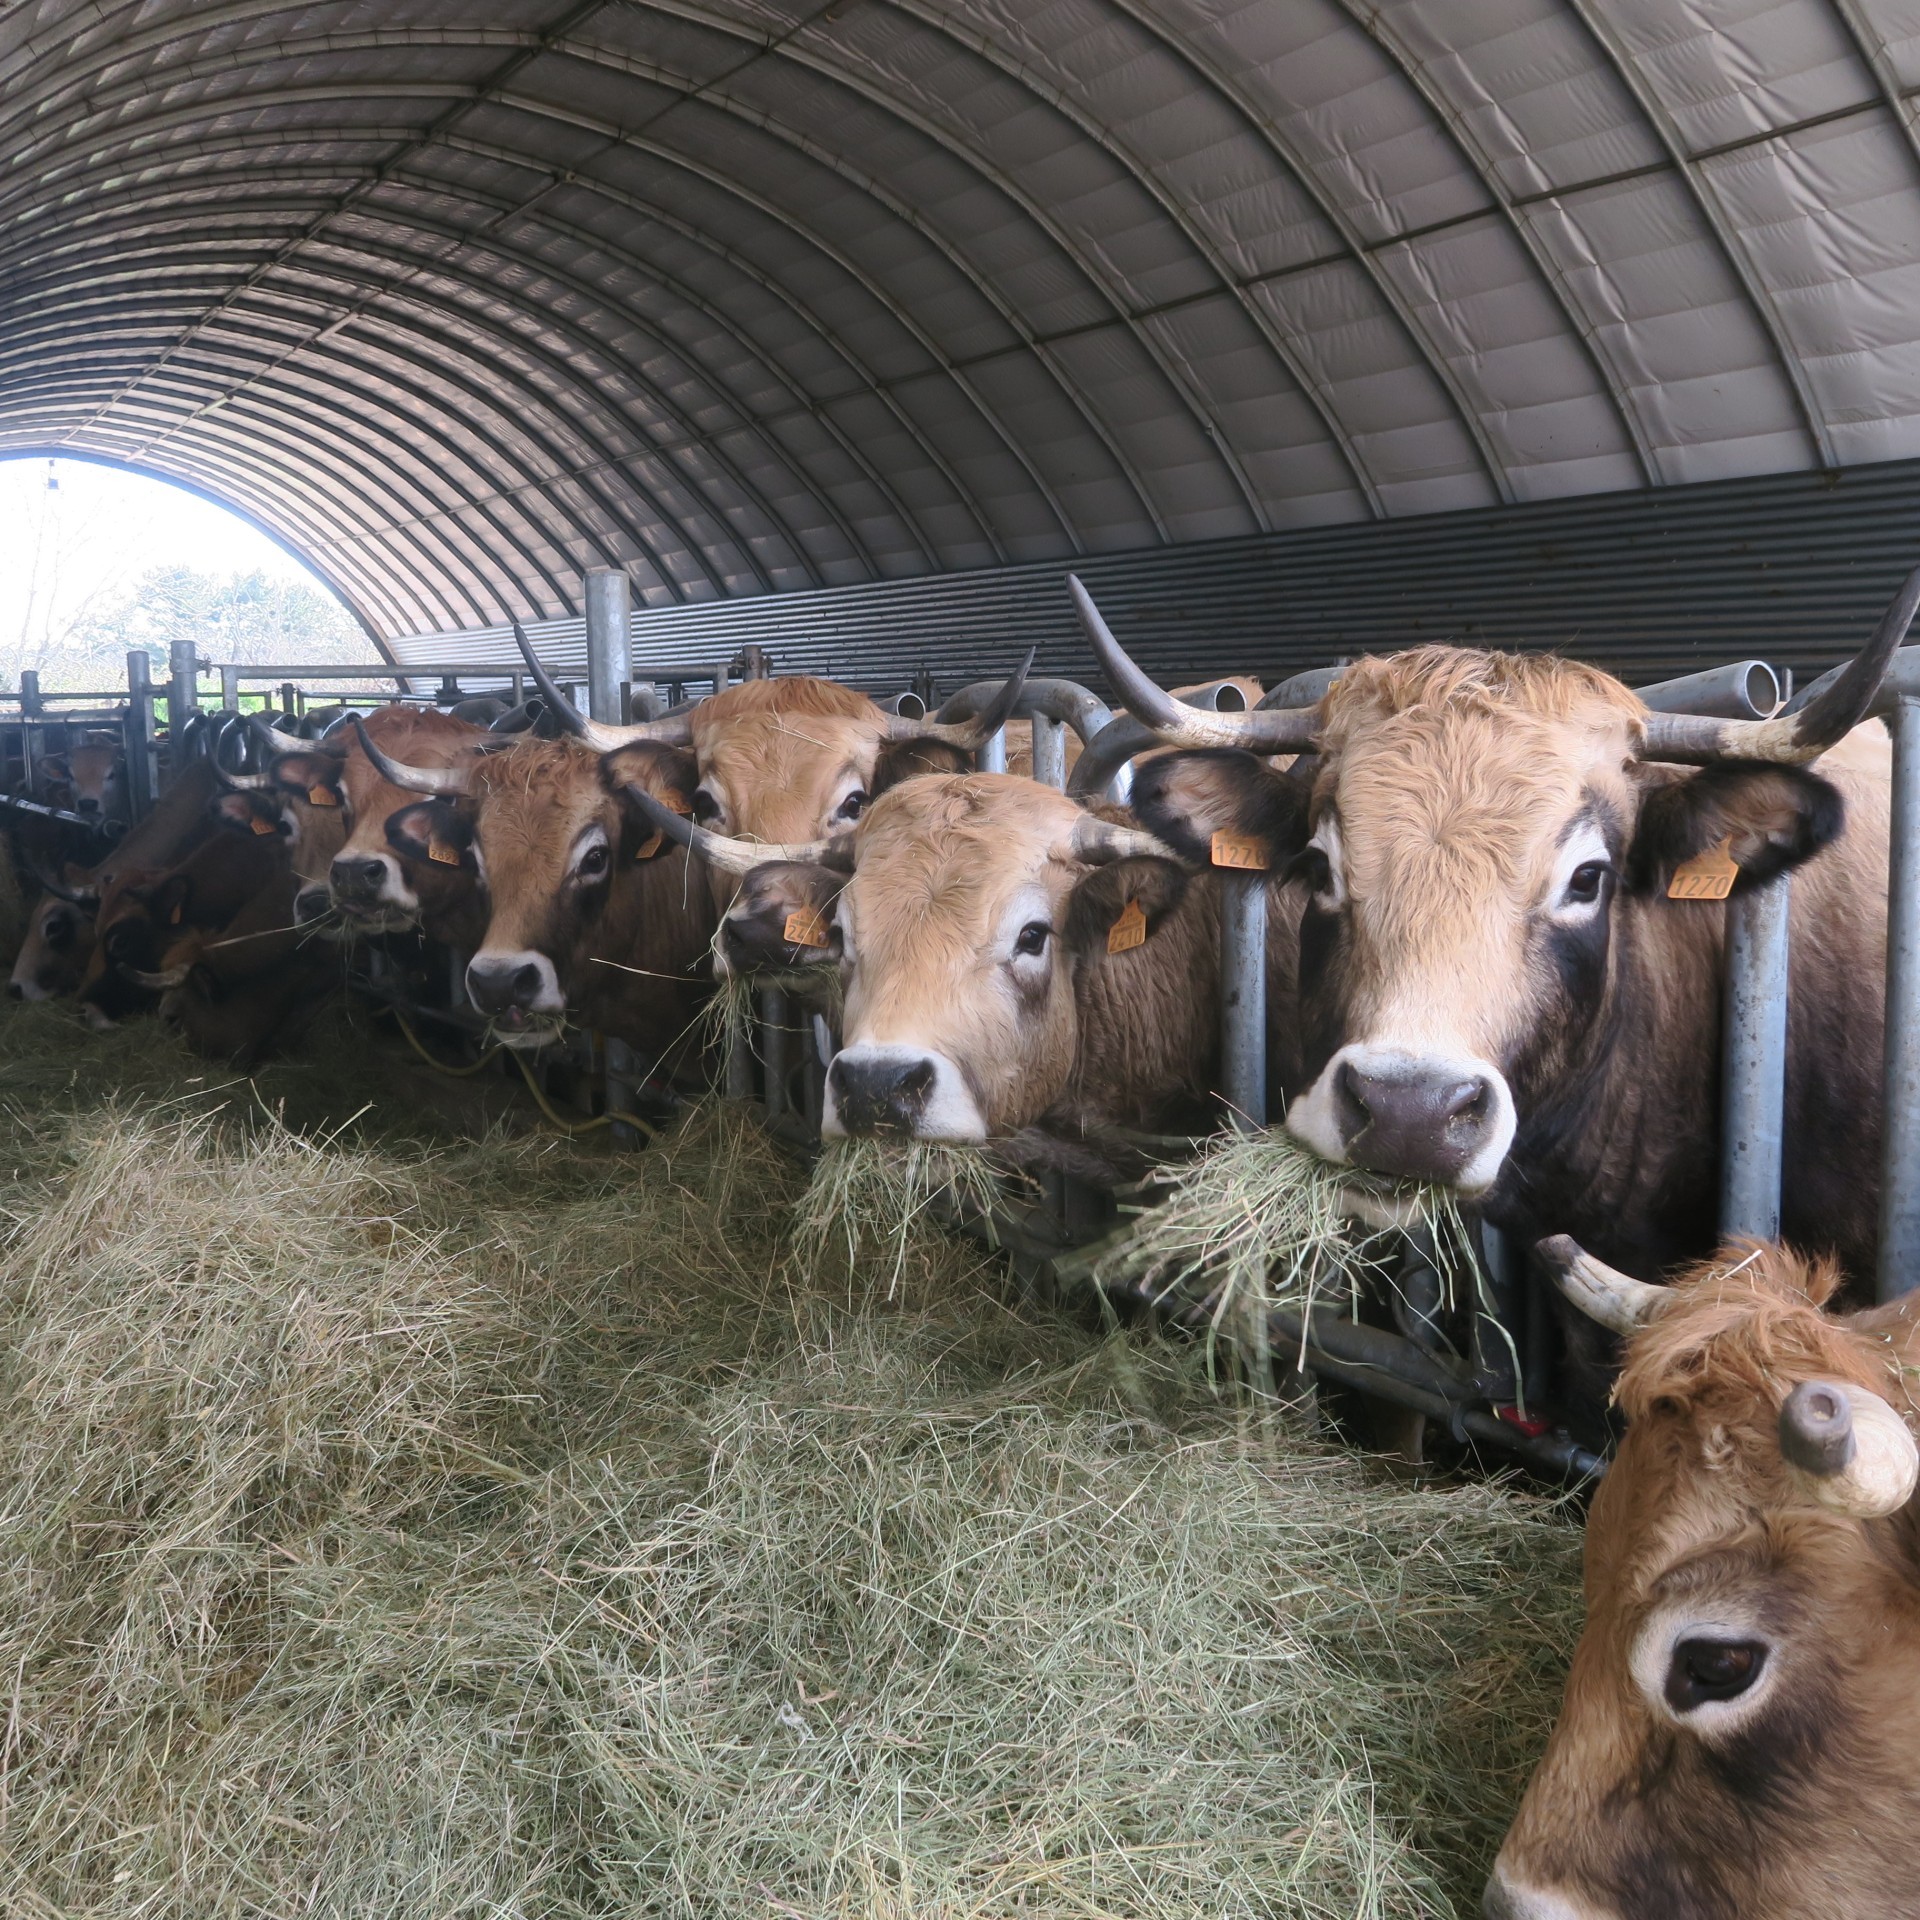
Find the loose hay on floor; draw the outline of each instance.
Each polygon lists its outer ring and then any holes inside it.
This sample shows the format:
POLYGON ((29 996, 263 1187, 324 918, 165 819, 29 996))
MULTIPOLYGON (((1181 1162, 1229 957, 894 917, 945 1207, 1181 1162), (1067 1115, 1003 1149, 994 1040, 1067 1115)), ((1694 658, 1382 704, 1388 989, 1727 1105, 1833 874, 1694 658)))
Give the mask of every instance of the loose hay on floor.
POLYGON ((1008 1306, 972 1252, 917 1238, 895 1282, 893 1253, 815 1276, 785 1238, 802 1180, 737 1116, 699 1114, 663 1149, 629 1159, 535 1138, 427 1148, 375 1109, 335 1140, 266 1117, 306 1086, 300 1062, 263 1077, 261 1099, 196 1116, 197 1087, 164 1089, 156 1042, 125 1089, 115 1068, 147 1041, 0 1028, 0 1061, 37 1096, 5 1129, 15 1169, 0 1287, 0 1912, 205 1920, 209 1916, 846 1916, 851 1920, 1464 1913, 1552 1711, 1575 1623, 1577 1535, 1543 1500, 1489 1485, 1410 1491, 1215 1392, 1192 1354, 1144 1335, 1105 1335, 1008 1306))

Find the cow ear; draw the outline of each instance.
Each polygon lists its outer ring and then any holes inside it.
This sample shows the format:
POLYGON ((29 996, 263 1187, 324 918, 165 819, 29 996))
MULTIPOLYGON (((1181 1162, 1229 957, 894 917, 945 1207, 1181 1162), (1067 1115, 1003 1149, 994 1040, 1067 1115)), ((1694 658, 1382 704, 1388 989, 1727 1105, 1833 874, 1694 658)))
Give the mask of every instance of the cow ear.
POLYGON ((223 826, 259 835, 286 835, 288 828, 284 813, 263 795, 253 791, 232 791, 222 794, 214 803, 213 811, 216 821, 223 826))
POLYGON ((193 883, 191 876, 185 873, 174 873, 160 880, 146 895, 153 924, 161 928, 177 927, 182 924, 192 903, 193 883))
POLYGON ((1728 763, 1703 768, 1698 773, 1652 786, 1644 795, 1626 863, 1628 889, 1642 894, 1664 894, 1680 864, 1725 845, 1739 871, 1734 881, 1735 890, 1763 882, 1808 860, 1840 836, 1845 824, 1845 803, 1838 789, 1819 775, 1798 766, 1728 763))
POLYGON ((875 798, 901 781, 924 774, 958 774, 975 771, 975 756, 964 749, 938 739, 893 741, 883 744, 877 757, 868 796, 875 798))
POLYGON ((635 786, 672 811, 690 816, 699 779, 697 759, 689 750, 642 740, 621 747, 601 757, 601 777, 606 790, 617 795, 627 786, 635 786))
POLYGON ((442 798, 433 798, 399 809, 388 817, 384 829, 389 845, 402 856, 432 865, 475 871, 471 822, 459 805, 442 798))
POLYGON ((1310 782, 1293 774, 1275 770, 1253 754, 1237 749, 1205 749, 1172 752, 1135 765, 1131 805, 1138 822, 1188 860, 1209 861, 1214 834, 1226 833, 1258 842, 1265 852, 1267 868, 1278 870, 1292 861, 1309 839, 1310 782))
POLYGON ((277 755, 272 764, 272 776, 280 786, 303 797, 315 806, 338 806, 342 804, 341 777, 344 763, 331 755, 314 752, 290 752, 277 755))
POLYGON ((1064 938, 1076 954, 1123 954, 1150 938, 1184 899, 1189 883, 1188 872, 1175 862, 1149 855, 1121 859, 1089 870, 1075 886, 1068 900, 1064 938))

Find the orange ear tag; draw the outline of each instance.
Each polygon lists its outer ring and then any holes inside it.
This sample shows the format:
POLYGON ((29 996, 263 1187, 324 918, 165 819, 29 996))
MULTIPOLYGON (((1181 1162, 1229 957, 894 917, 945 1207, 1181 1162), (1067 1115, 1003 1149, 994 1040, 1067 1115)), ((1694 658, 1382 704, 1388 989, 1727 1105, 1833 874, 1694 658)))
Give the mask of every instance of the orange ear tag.
POLYGON ((278 828, 272 823, 255 815, 250 817, 250 829, 256 836, 271 836, 275 834, 278 828))
POLYGON ((1255 837, 1216 831, 1210 838, 1211 865, 1222 868, 1249 871, 1265 871, 1270 865, 1263 844, 1255 837))
POLYGON ((664 795, 658 796, 659 803, 671 811, 684 817, 691 817, 693 809, 691 800, 676 789, 669 788, 664 795))
POLYGON ((830 945, 829 930, 824 918, 816 909, 804 908, 790 913, 784 922, 783 937, 788 943, 803 947, 824 949, 830 945))
POLYGON ((1714 847, 1681 863, 1674 871, 1667 889, 1667 897, 1680 900, 1723 901, 1728 897, 1740 870, 1730 853, 1731 841, 1730 834, 1714 847))
POLYGON ((652 858, 660 852, 664 842, 664 832, 656 830, 636 851, 636 862, 643 862, 652 858))
POLYGON ((315 784, 309 788, 307 797, 310 804, 318 807, 335 808, 339 803, 338 799, 331 789, 323 785, 315 784))
POLYGON ((456 866, 461 863, 461 857, 458 851, 446 842, 436 837, 429 840, 428 858, 435 863, 456 866))
POLYGON ((183 906, 177 903, 173 908, 169 917, 169 924, 176 926, 180 924, 183 918, 183 906))
POLYGON ((1147 918, 1138 899, 1129 899, 1109 930, 1107 938, 1107 950, 1110 955, 1130 951, 1144 945, 1148 936, 1147 918))

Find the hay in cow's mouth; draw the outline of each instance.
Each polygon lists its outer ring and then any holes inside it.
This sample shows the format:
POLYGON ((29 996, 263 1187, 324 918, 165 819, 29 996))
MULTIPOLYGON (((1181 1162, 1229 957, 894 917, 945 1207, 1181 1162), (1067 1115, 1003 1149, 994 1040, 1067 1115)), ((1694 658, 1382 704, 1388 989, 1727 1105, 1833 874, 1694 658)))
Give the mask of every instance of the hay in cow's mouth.
POLYGON ((1189 1319, 1196 1314, 1264 1362, 1268 1352, 1268 1313, 1276 1307, 1304 1312, 1322 1303, 1346 1310, 1361 1279, 1387 1276, 1371 1236, 1388 1218, 1422 1233, 1448 1311, 1465 1303, 1478 1283, 1476 1265, 1458 1205, 1444 1188, 1389 1182, 1329 1164, 1279 1128, 1216 1136, 1191 1159, 1159 1169, 1141 1183, 1146 1202, 1131 1226, 1086 1263, 1089 1277, 1101 1286, 1163 1301, 1189 1319))
POLYGON ((877 1264, 890 1299, 897 1293, 917 1243, 963 1222, 981 1228, 991 1246, 997 1210, 1005 1203, 1009 1186, 1027 1183, 993 1155, 990 1146, 901 1139, 855 1138, 826 1141, 816 1159, 812 1178, 795 1212, 794 1244, 800 1259, 814 1266, 833 1255, 850 1271, 877 1264))
POLYGON ((1406 1488, 1221 1392, 1191 1346, 1014 1305, 992 1263, 941 1234, 915 1239, 892 1302, 797 1260, 788 1235, 803 1180, 740 1110, 696 1112, 664 1146, 633 1157, 534 1136, 462 1142, 407 1101, 404 1056, 335 1023, 253 1083, 190 1058, 151 1022, 96 1038, 58 1005, 0 1012, 0 1164, 12 1174, 0 1226, 0 1913, 148 1920, 254 1915, 822 1920, 1404 1919, 1467 1911, 1552 1717, 1578 1621, 1578 1536, 1544 1499, 1492 1485, 1406 1488))

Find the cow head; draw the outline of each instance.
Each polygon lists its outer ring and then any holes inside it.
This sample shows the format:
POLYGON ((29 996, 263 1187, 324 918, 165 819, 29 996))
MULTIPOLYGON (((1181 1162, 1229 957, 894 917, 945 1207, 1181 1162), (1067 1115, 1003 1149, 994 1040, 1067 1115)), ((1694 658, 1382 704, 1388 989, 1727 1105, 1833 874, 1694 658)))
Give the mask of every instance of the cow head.
MULTIPOLYGON (((664 746, 690 750, 697 770, 691 802, 695 823, 720 836, 777 847, 826 839, 855 825, 876 798, 900 780, 928 772, 954 772, 972 767, 974 754, 1005 722, 1020 694, 1032 653, 987 706, 963 722, 947 723, 888 714, 867 696, 828 680, 801 676, 746 681, 721 689, 686 713, 624 727, 604 725, 582 717, 556 688, 516 626, 523 654, 552 711, 577 734, 607 754, 606 783, 616 790, 637 776, 647 752, 664 746)), ((732 878, 723 868, 709 865, 716 909, 726 913, 735 894, 732 878)))
POLYGON ((407 862, 466 873, 484 890, 489 918, 465 976, 469 995, 507 1044, 532 1048, 556 1038, 572 1006, 592 987, 593 949, 609 920, 632 901, 641 869, 669 854, 683 867, 681 850, 638 814, 625 789, 639 781, 676 819, 689 808, 695 773, 691 755, 657 747, 627 769, 626 785, 611 791, 603 781, 600 755, 570 738, 551 742, 522 735, 496 741, 491 750, 438 773, 399 764, 369 740, 364 742, 386 778, 434 795, 396 812, 387 821, 388 842, 407 862))
POLYGON ((1918 1464, 1907 1383, 1916 1316, 1905 1303, 1841 1320, 1821 1311, 1839 1271, 1772 1246, 1739 1245, 1665 1289, 1621 1280, 1563 1243, 1547 1243, 1569 1296, 1616 1327, 1637 1321, 1618 1388, 1628 1431, 1592 1509, 1585 1546, 1588 1622, 1573 1661, 1561 1716, 1497 1861, 1484 1909, 1492 1920, 1779 1920, 1814 1914, 1852 1920, 1909 1911, 1920 1872, 1920 1788, 1914 1784, 1911 1702, 1920 1688, 1920 1531, 1910 1502, 1918 1464))
POLYGON ((1288 1128, 1327 1159, 1483 1194, 1498 1178, 1525 1112, 1604 1044, 1615 979, 1614 933, 1622 911, 1700 913, 1698 904, 1665 900, 1680 863, 1726 847, 1744 889, 1809 859, 1842 831, 1844 811, 1837 789, 1803 766, 1860 720, 1920 596, 1918 575, 1868 648, 1828 693, 1791 719, 1744 723, 1652 714, 1612 676, 1566 660, 1429 646, 1347 667, 1317 710, 1221 716, 1187 710, 1152 686, 1099 626, 1094 638, 1130 706, 1165 738, 1211 751, 1142 768, 1135 799, 1143 823, 1189 853, 1221 830, 1261 839, 1270 865, 1298 873, 1309 895, 1300 928, 1299 992, 1307 1084, 1288 1109, 1288 1128), (1275 771, 1256 751, 1315 749, 1291 771, 1275 771))
POLYGON ((71 864, 60 879, 42 875, 43 895, 29 918, 26 934, 7 983, 10 998, 30 1001, 47 1000, 76 992, 85 976, 95 940, 100 880, 71 864))
POLYGON ((105 826, 110 821, 124 822, 126 816, 124 755, 119 745, 111 739, 88 736, 82 742, 47 758, 44 766, 49 779, 59 785, 59 801, 81 816, 105 826))
MULTIPOLYGON (((1107 946, 1114 924, 1129 912, 1139 918, 1142 945, 1183 898, 1187 876, 1150 837, 1091 815, 1052 788, 1013 776, 928 776, 901 783, 876 800, 851 837, 830 848, 790 849, 852 868, 839 892, 827 944, 844 968, 844 1043, 829 1069, 822 1128, 828 1135, 894 1133, 927 1139, 976 1140, 1020 1129, 1053 1107, 1072 1079, 1079 1037, 1075 979, 1084 953, 1107 946)), ((715 865, 738 865, 755 850, 690 826, 687 837, 715 865)), ((784 906, 795 869, 761 868, 784 906)))

